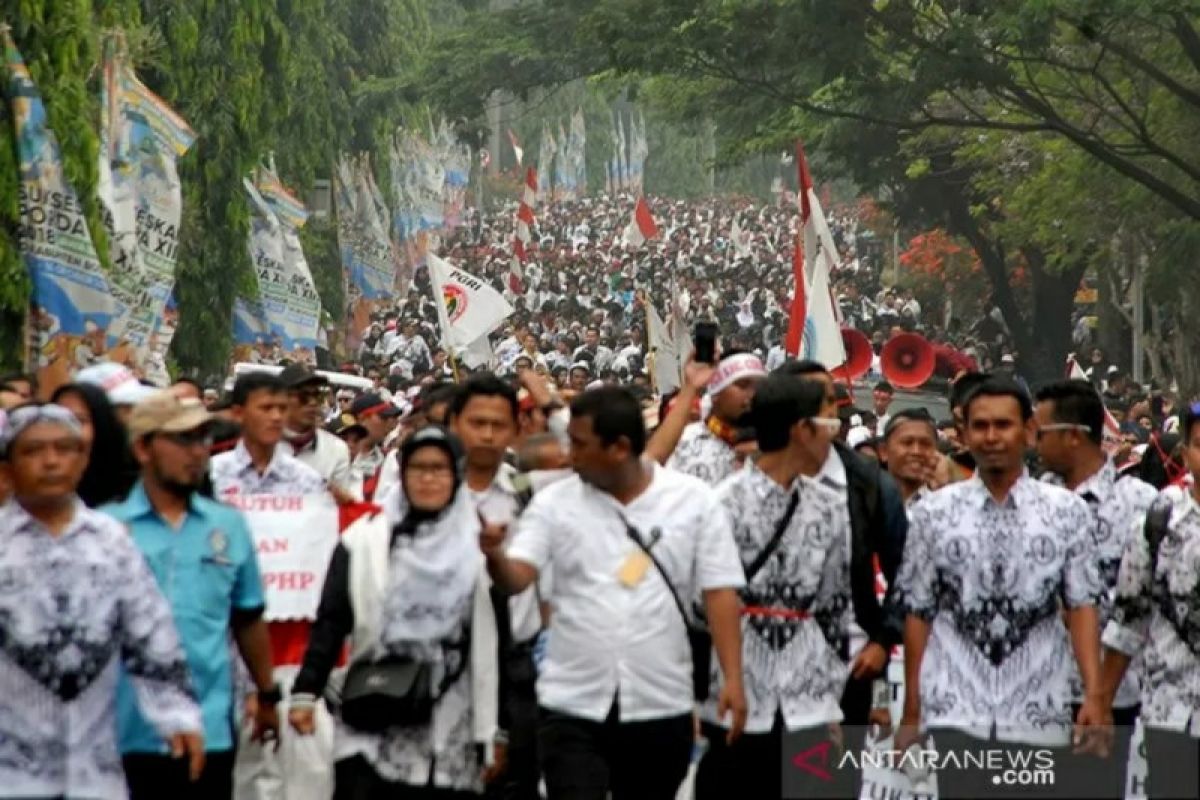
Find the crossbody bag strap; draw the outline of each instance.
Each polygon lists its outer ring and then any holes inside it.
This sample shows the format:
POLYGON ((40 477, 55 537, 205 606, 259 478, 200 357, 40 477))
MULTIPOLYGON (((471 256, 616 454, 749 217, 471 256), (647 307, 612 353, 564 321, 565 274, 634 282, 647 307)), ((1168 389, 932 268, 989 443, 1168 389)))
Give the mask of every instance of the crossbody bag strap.
POLYGON ((766 563, 778 547, 793 517, 799 502, 799 489, 792 491, 788 505, 784 514, 777 524, 772 537, 749 566, 745 568, 745 575, 746 583, 749 584, 766 563))
POLYGON ((692 628, 692 623, 680 596, 664 567, 644 541, 639 531, 630 524, 624 516, 618 512, 619 516, 629 538, 648 556, 665 583, 680 613, 686 628, 692 628))

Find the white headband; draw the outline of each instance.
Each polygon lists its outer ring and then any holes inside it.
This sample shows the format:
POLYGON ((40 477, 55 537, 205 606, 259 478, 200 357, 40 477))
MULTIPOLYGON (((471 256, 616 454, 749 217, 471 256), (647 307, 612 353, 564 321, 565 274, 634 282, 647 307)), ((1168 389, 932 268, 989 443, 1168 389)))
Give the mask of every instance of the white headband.
POLYGON ((708 384, 708 390, 710 394, 715 395, 739 380, 750 377, 761 378, 767 374, 760 359, 752 353, 740 353, 724 359, 720 362, 708 384))
POLYGON ((54 404, 28 404, 10 410, 7 415, 7 424, 0 433, 0 454, 7 454, 8 449, 18 436, 30 427, 39 423, 53 423, 65 427, 77 437, 82 435, 81 425, 73 413, 65 407, 54 404))

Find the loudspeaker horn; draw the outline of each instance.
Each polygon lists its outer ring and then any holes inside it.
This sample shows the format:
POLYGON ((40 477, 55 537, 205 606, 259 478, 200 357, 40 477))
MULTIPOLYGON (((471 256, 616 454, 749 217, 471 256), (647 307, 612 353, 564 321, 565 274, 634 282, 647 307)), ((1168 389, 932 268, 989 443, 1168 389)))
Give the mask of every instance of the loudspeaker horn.
POLYGON ((935 354, 932 345, 922 336, 912 333, 901 333, 887 342, 880 354, 881 366, 884 377, 894 386, 902 388, 917 388, 924 384, 933 374, 936 364, 935 354))
POLYGON ((865 334, 854 328, 841 328, 841 334, 846 357, 845 363, 833 371, 836 377, 852 382, 868 372, 871 366, 874 356, 873 348, 870 341, 865 334))

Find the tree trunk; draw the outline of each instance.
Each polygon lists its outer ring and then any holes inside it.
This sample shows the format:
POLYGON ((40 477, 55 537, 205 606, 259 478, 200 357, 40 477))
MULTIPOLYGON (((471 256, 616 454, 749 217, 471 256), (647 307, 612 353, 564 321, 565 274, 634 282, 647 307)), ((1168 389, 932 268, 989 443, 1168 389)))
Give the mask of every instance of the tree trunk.
POLYGON ((1044 256, 1038 249, 1028 248, 1021 250, 1031 271, 1033 294, 1030 337, 1031 349, 1021 352, 1020 363, 1025 376, 1033 386, 1065 378, 1066 357, 1072 348, 1072 323, 1071 319, 1075 296, 1086 268, 1084 258, 1059 271, 1047 272, 1044 256))

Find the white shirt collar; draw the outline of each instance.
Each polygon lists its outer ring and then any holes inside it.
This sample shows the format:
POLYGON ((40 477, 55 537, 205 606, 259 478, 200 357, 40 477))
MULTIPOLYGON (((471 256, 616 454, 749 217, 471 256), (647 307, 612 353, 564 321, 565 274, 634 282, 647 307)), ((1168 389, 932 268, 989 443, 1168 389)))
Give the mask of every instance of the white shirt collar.
POLYGON ((843 489, 847 487, 847 474, 844 464, 835 447, 830 447, 829 453, 820 471, 815 477, 817 481, 822 482, 835 488, 843 489))

